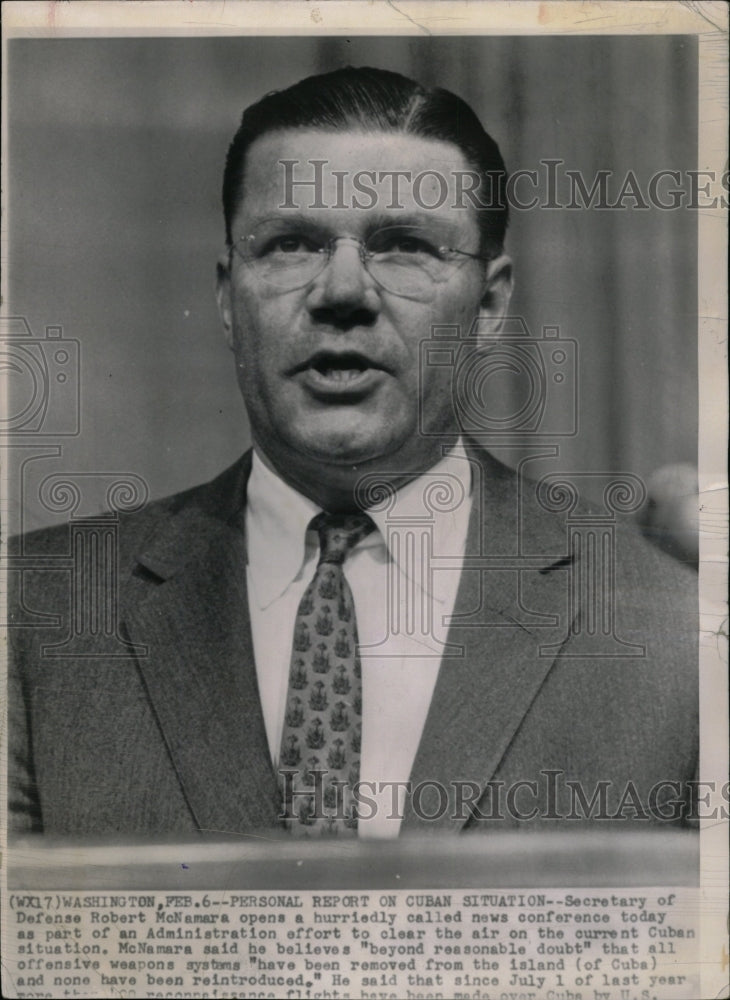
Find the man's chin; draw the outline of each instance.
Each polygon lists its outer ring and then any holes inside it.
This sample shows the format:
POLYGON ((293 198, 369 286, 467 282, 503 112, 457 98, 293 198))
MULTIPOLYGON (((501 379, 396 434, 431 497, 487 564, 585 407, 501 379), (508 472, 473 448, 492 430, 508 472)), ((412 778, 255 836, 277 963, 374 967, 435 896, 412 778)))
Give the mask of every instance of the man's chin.
POLYGON ((329 434, 310 436, 299 444, 299 450, 320 465, 333 471, 340 467, 343 471, 364 467, 377 467, 379 462, 387 462, 404 447, 405 441, 396 439, 386 431, 376 434, 348 434, 341 428, 329 434))
POLYGON ((354 444, 331 446, 320 446, 307 448, 305 453, 324 469, 328 469, 331 473, 339 469, 345 471, 359 468, 387 460, 388 454, 383 452, 383 446, 354 444))

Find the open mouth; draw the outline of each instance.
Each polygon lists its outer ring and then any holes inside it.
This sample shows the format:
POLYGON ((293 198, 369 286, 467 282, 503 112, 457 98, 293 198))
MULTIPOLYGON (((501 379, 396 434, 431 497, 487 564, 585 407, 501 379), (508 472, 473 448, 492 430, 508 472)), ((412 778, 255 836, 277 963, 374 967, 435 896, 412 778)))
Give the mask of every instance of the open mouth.
POLYGON ((300 369, 314 374, 319 378, 334 384, 345 385, 358 381, 366 372, 382 370, 381 366, 364 355, 357 352, 347 352, 339 353, 328 351, 320 351, 311 357, 300 369))
POLYGON ((352 381, 361 375, 365 369, 351 367, 343 368, 332 366, 318 366, 314 369, 322 376, 336 382, 347 382, 352 381))
POLYGON ((382 365, 362 353, 350 351, 337 352, 324 350, 315 353, 295 369, 295 373, 300 373, 306 386, 316 395, 325 398, 344 398, 355 399, 360 398, 374 388, 386 370, 382 365))

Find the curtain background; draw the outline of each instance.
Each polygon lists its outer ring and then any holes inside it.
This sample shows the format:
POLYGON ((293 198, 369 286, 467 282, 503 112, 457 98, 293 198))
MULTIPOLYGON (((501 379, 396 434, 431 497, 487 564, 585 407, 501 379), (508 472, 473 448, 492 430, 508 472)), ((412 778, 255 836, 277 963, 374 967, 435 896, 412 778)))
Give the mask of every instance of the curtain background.
MULTIPOLYGON (((649 180, 660 169, 683 172, 697 168, 697 53, 695 39, 680 36, 597 37, 172 38, 65 39, 11 40, 8 47, 9 313, 26 317, 37 339, 52 325, 80 343, 81 434, 63 439, 61 455, 28 461, 22 469, 25 530, 56 519, 36 498, 36 479, 57 469, 68 472, 133 473, 145 480, 154 498, 212 477, 237 457, 249 441, 246 420, 235 381, 233 363, 221 336, 213 294, 216 257, 223 243, 220 187, 225 153, 243 108, 268 91, 345 64, 380 66, 453 90, 469 101, 501 148, 509 170, 541 170, 538 197, 547 198, 542 159, 560 159, 558 201, 568 202, 565 169, 580 171, 589 186, 599 170, 608 170, 613 202, 628 171, 634 171, 645 198, 649 180)), ((553 468, 576 471, 630 471, 644 478, 666 463, 696 461, 697 409, 696 211, 627 208, 615 211, 594 209, 514 211, 507 243, 517 269, 512 314, 524 318, 534 338, 548 325, 577 342, 578 434, 560 440, 553 468)), ((105 486, 85 479, 85 508, 102 507, 105 486)), ((527 182, 517 189, 523 200, 535 193, 527 182)))

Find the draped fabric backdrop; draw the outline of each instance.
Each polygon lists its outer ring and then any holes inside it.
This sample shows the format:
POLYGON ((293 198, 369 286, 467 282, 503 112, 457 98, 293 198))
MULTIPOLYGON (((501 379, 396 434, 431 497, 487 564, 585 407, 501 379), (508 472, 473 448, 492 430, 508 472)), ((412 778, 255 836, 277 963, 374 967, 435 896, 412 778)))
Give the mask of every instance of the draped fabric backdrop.
MULTIPOLYGON (((9 44, 9 312, 26 317, 37 337, 51 324, 81 343, 81 435, 65 439, 61 456, 27 464, 24 474, 26 529, 55 520, 35 499, 33 477, 53 471, 136 473, 156 497, 210 478, 236 458, 249 439, 230 354, 223 344, 213 296, 215 259, 223 243, 220 190, 224 156, 244 106, 307 75, 347 64, 382 66, 455 91, 470 102, 500 146, 509 170, 537 170, 541 177, 537 196, 547 199, 544 160, 560 160, 558 200, 568 202, 564 170, 580 171, 589 188, 598 171, 607 169, 612 202, 632 170, 644 195, 657 170, 682 171, 681 186, 665 180, 659 191, 688 186, 685 171, 697 168, 697 52, 694 39, 681 36, 605 37, 153 38, 12 40, 9 44)), ((514 210, 507 243, 517 265, 513 315, 523 317, 534 337, 547 324, 578 343, 579 434, 562 440, 554 469, 633 472, 645 478, 663 463, 696 461, 697 395, 696 211, 634 208, 629 196, 624 210, 514 210)), ((102 506, 105 487, 86 480, 88 508, 102 506)), ((516 189, 524 202, 536 193, 527 181, 516 189)))

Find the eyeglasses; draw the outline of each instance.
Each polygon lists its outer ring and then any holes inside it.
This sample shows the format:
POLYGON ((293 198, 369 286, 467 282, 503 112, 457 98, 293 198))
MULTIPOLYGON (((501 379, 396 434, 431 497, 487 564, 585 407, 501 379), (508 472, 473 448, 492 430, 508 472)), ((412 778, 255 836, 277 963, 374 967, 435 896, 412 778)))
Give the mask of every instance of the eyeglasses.
POLYGON ((333 237, 303 223, 292 224, 286 220, 269 220, 261 223, 249 234, 238 239, 232 247, 259 280, 282 291, 290 291, 305 287, 318 277, 326 268, 339 242, 357 245, 362 264, 375 282, 387 291, 397 295, 420 300, 429 299, 434 292, 434 286, 449 280, 453 273, 469 259, 488 261, 491 257, 443 245, 435 231, 426 227, 403 225, 385 227, 374 231, 363 240, 352 237, 333 237))

